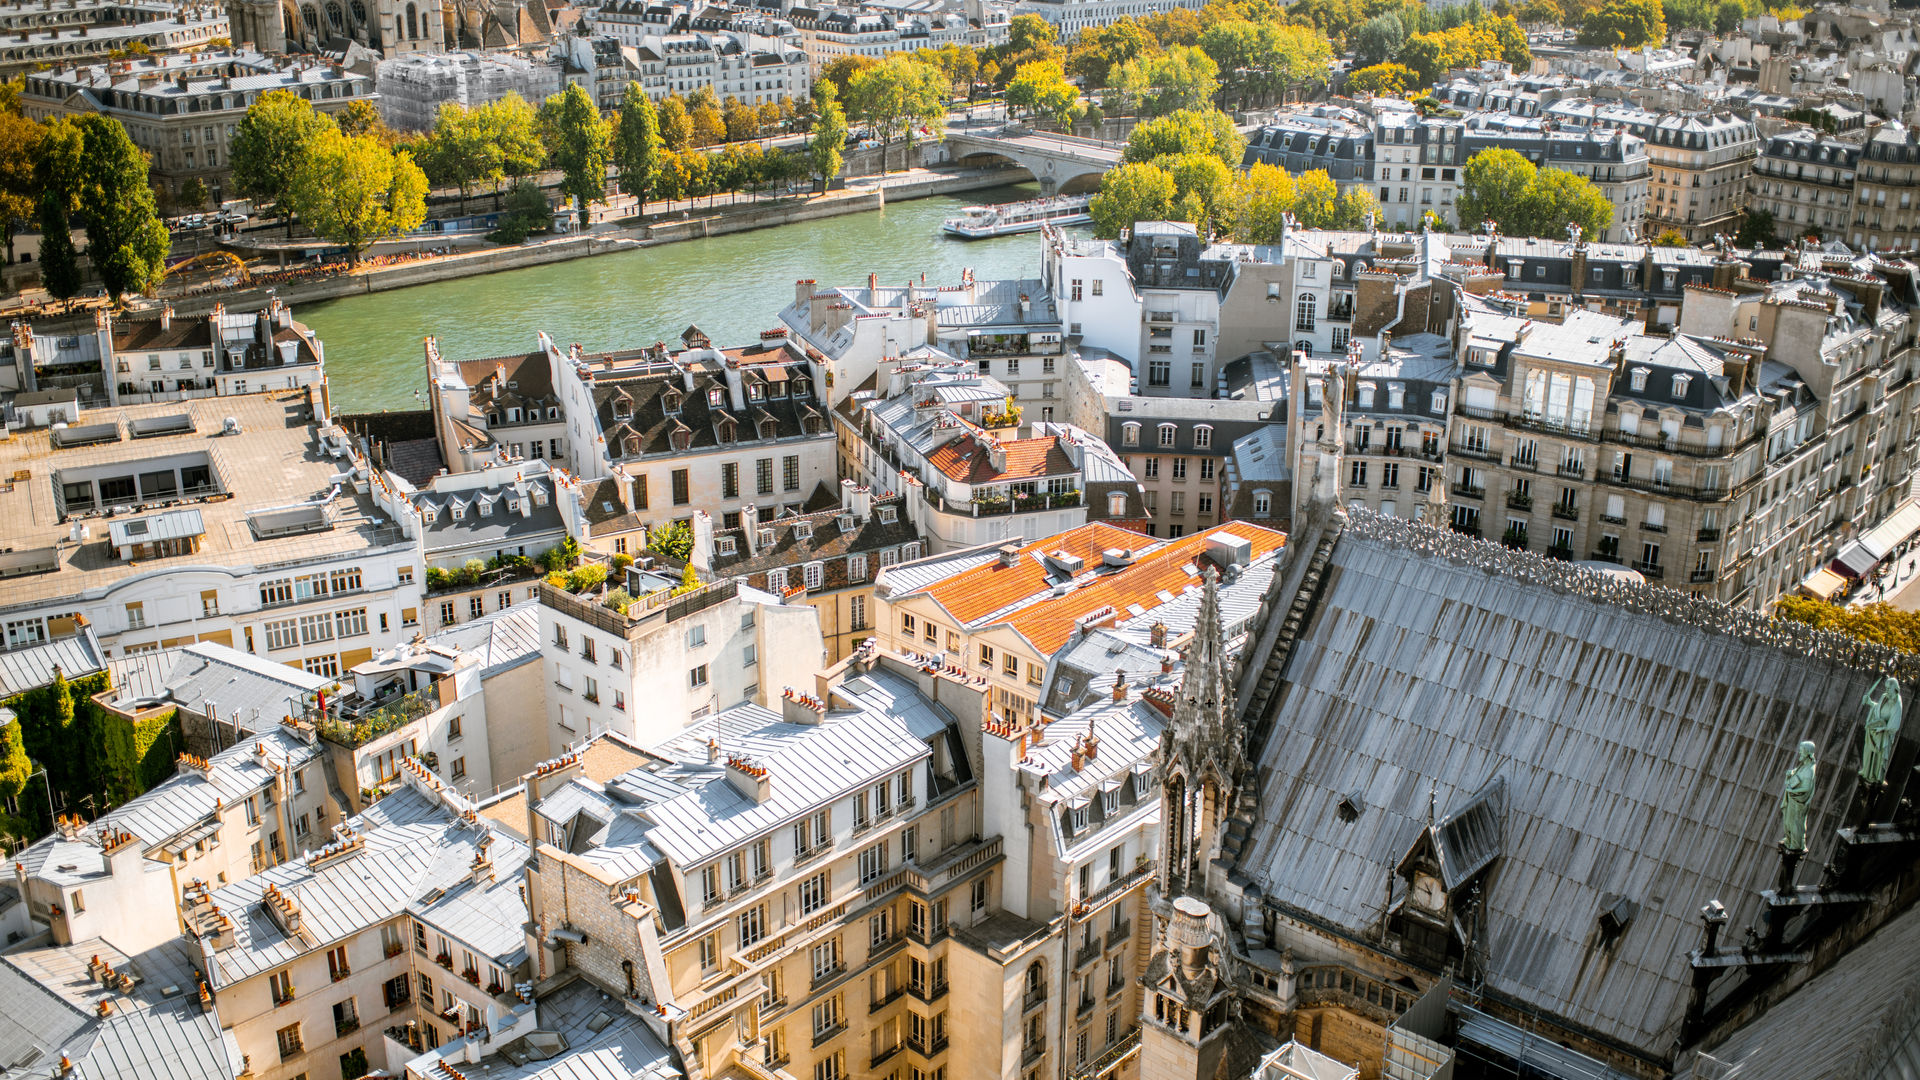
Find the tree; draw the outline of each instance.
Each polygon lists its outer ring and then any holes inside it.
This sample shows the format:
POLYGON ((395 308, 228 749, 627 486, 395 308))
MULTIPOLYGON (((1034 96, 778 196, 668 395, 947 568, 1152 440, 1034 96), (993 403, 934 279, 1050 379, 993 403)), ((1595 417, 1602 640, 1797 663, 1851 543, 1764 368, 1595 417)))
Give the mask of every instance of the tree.
POLYGON ((1483 21, 1480 26, 1494 37, 1500 48, 1500 58, 1513 67, 1516 72, 1524 72, 1530 68, 1532 56, 1525 32, 1511 16, 1496 16, 1483 21))
POLYGON ((552 225, 552 207, 543 189, 531 179, 521 179, 506 196, 504 210, 499 225, 488 238, 496 243, 515 244, 522 242, 529 234, 550 232, 552 225))
POLYGON ((1416 85, 1416 72, 1398 63, 1388 62, 1373 65, 1354 72, 1349 76, 1346 85, 1347 92, 1351 94, 1365 93, 1380 96, 1400 95, 1416 85))
POLYGON ((355 99, 335 116, 336 123, 344 133, 349 135, 373 137, 384 145, 392 146, 399 137, 387 125, 375 105, 364 99, 355 99))
POLYGON ((491 148, 486 178, 494 187, 496 208, 499 208, 503 184, 511 184, 537 173, 545 162, 546 152, 540 136, 537 113, 517 92, 509 92, 500 98, 477 108, 480 131, 491 148))
POLYGON ((867 69, 879 65, 880 59, 870 56, 849 55, 839 57, 824 66, 815 82, 830 82, 834 87, 837 100, 844 102, 849 101, 849 87, 854 76, 867 69))
POLYGON ((1293 176, 1283 169, 1267 163, 1255 162, 1237 177, 1233 194, 1232 234, 1234 239, 1243 243, 1270 244, 1279 242, 1286 216, 1293 212, 1295 197, 1295 182, 1293 176))
POLYGON ((1659 234, 1653 242, 1654 246, 1665 247, 1684 247, 1689 246, 1685 237, 1677 231, 1672 229, 1667 229, 1659 234))
POLYGON ((723 120, 725 139, 730 142, 741 142, 757 138, 760 132, 760 117, 758 109, 731 99, 723 110, 723 120))
POLYGON ((435 186, 455 186, 460 192, 460 213, 465 214, 467 201, 474 190, 494 167, 494 153, 486 138, 483 124, 476 111, 454 102, 444 102, 439 107, 432 131, 422 144, 419 163, 435 186))
POLYGON ((1385 13, 1371 18, 1357 28, 1352 36, 1356 65, 1367 66, 1383 63, 1393 58, 1397 53, 1406 39, 1407 33, 1400 19, 1392 13, 1385 13))
POLYGON ((690 527, 683 521, 670 521, 649 529, 647 547, 655 553, 676 561, 690 564, 693 538, 690 527))
POLYGON ((662 139, 657 112, 639 80, 628 82, 619 116, 613 126, 611 156, 619 169, 622 187, 637 198, 642 213, 661 161, 662 139))
POLYGON ((692 133, 691 120, 684 101, 676 95, 669 95, 662 103, 658 111, 658 120, 663 148, 672 151, 684 150, 690 144, 692 133))
POLYGON ((1461 173, 1461 189, 1455 206, 1462 228, 1475 231, 1481 221, 1490 220, 1497 221, 1508 235, 1531 235, 1512 226, 1519 224, 1515 215, 1523 195, 1537 173, 1535 166, 1517 151, 1500 148, 1481 151, 1467 160, 1461 173))
POLYGON ((1902 611, 1883 601, 1855 606, 1841 606, 1797 595, 1788 595, 1775 602, 1773 612, 1775 620, 1803 623, 1816 628, 1840 633, 1903 652, 1920 651, 1920 613, 1902 611))
POLYGON ((1774 216, 1770 211, 1749 209, 1745 213, 1734 241, 1738 247, 1755 248, 1771 246, 1776 242, 1776 224, 1774 216))
POLYGON ((1233 214, 1232 197, 1234 185, 1234 172, 1212 155, 1205 154, 1182 154, 1159 158, 1152 164, 1171 176, 1174 182, 1176 217, 1196 225, 1203 237, 1226 231, 1233 214))
POLYGON ((111 297, 149 290, 165 276, 165 258, 170 250, 170 236, 158 216, 153 191, 149 183, 147 156, 134 144, 119 120, 97 114, 87 114, 61 121, 74 127, 80 138, 80 164, 70 184, 87 238, 87 255, 111 297))
POLYGON ((1556 27, 1562 25, 1567 21, 1565 12, 1556 0, 1527 0, 1517 8, 1517 15, 1520 22, 1528 26, 1543 27, 1556 27))
POLYGON ((1202 153, 1214 156, 1230 168, 1237 168, 1245 157, 1246 141, 1226 114, 1213 109, 1180 111, 1142 123, 1133 129, 1123 154, 1126 162, 1145 163, 1167 154, 1202 153))
POLYGON ((182 184, 178 198, 181 206, 190 210, 198 210, 204 208, 211 198, 211 193, 205 184, 197 177, 192 177, 182 184))
POLYGON ((1539 170, 1523 194, 1518 212, 1527 235, 1554 238, 1566 236, 1570 225, 1577 225, 1586 237, 1599 238, 1613 222, 1613 205, 1588 179, 1558 168, 1549 167, 1539 170))
POLYGON ((604 197, 611 138, 608 125, 601 117, 590 96, 578 84, 571 84, 561 93, 548 98, 540 113, 540 126, 550 159, 563 173, 562 191, 576 199, 581 227, 590 225, 590 204, 604 197))
POLYGON ((1065 69, 1068 76, 1078 79, 1083 87, 1093 89, 1105 87, 1112 68, 1157 50, 1158 46, 1133 17, 1124 16, 1113 22, 1083 29, 1074 40, 1065 69))
POLYGON ((60 301, 68 300, 79 292, 82 280, 77 261, 78 256, 72 242, 69 216, 64 200, 50 192, 42 196, 37 210, 37 223, 41 235, 40 256, 40 272, 42 285, 51 296, 60 301))
POLYGON ((1637 48, 1644 44, 1661 44, 1666 38, 1664 12, 1659 0, 1606 0, 1587 14, 1579 33, 1579 43, 1593 46, 1637 48))
POLYGON ((979 71, 980 63, 980 51, 954 43, 949 43, 938 49, 922 49, 916 51, 916 56, 940 71, 948 86, 949 95, 956 96, 964 93, 971 99, 973 82, 979 71))
POLYGON ((1112 170, 1103 177, 1100 191, 1091 202, 1089 211, 1093 219, 1095 235, 1104 238, 1116 238, 1123 229, 1129 229, 1140 220, 1166 220, 1172 212, 1176 195, 1175 181, 1167 171, 1153 164, 1131 162, 1112 170))
POLYGON ((426 177, 407 151, 386 149, 370 136, 351 137, 334 130, 320 139, 296 176, 294 199, 298 213, 317 235, 348 249, 350 262, 357 266, 361 252, 377 240, 416 228, 425 218, 426 177))
POLYGON ((821 191, 825 192, 839 173, 843 163, 842 151, 847 137, 848 129, 844 110, 840 104, 833 83, 824 79, 814 84, 812 99, 815 119, 807 151, 813 174, 819 177, 821 191))
POLYGON ((234 190, 260 204, 268 204, 287 222, 288 236, 292 235, 292 210, 289 198, 295 175, 325 132, 338 129, 332 120, 314 110, 311 102, 287 91, 273 91, 258 98, 236 126, 230 145, 229 162, 232 168, 234 190))
POLYGON ((4 237, 8 263, 13 262, 16 222, 31 218, 36 214, 39 190, 35 180, 35 165, 40 155, 44 131, 42 125, 26 119, 17 112, 0 110, 0 236, 4 237))
POLYGON ((1009 105, 1025 109, 1032 115, 1044 117, 1064 127, 1079 101, 1079 90, 1066 81, 1064 71, 1057 61, 1039 61, 1023 65, 1007 87, 1006 98, 1009 105))
POLYGON ((1146 82, 1151 89, 1149 107, 1152 112, 1162 115, 1184 109, 1211 109, 1214 96, 1219 91, 1218 64, 1201 49, 1193 46, 1176 46, 1164 53, 1146 60, 1145 65, 1146 82))
POLYGON ((931 137, 937 137, 945 115, 945 102, 940 90, 940 76, 934 68, 913 57, 897 53, 889 55, 882 63, 858 72, 849 84, 852 110, 871 126, 882 142, 882 173, 887 173, 887 150, 895 139, 904 136, 910 157, 916 133, 923 130, 931 137))

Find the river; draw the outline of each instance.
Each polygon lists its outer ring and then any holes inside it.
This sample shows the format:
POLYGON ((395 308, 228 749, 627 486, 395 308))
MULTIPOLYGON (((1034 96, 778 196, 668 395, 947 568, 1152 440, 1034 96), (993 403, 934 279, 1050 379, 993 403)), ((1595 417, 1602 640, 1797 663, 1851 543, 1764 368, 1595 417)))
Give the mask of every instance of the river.
POLYGON ((1035 197, 1033 184, 906 201, 875 211, 352 297, 306 306, 294 313, 323 339, 335 410, 346 413, 423 407, 414 396, 426 388, 422 339, 435 335, 446 358, 473 359, 532 351, 541 329, 563 345, 578 342, 590 351, 676 341, 688 324, 698 325, 718 345, 745 344, 776 323, 779 310, 791 302, 795 280, 812 277, 825 286, 862 284, 872 272, 884 283, 900 284, 924 274, 929 283, 958 284, 961 269, 970 267, 980 279, 1039 276, 1039 238, 1035 233, 974 242, 947 239, 938 226, 965 205, 1035 197))

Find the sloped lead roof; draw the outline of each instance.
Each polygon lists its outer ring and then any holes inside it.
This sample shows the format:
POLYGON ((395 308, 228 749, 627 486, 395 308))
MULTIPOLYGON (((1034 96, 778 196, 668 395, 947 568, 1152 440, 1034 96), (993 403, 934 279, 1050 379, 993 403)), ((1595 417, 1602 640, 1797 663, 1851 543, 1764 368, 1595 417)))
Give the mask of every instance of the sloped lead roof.
POLYGON ((1429 801, 1450 814, 1438 831, 1456 880, 1485 858, 1488 989, 1656 1057, 1670 1047, 1686 1004, 1687 950, 1698 945, 1700 906, 1717 897, 1737 928, 1751 925, 1776 872, 1781 779, 1803 737, 1819 746, 1819 780, 1808 828, 1814 844, 1800 875, 1809 881, 1830 855, 1834 827, 1850 798, 1860 751, 1860 702, 1874 675, 1865 667, 1822 658, 1828 647, 1810 639, 1791 650, 1757 639, 1740 619, 1704 602, 1662 609, 1575 578, 1581 571, 1532 556, 1456 553, 1495 547, 1356 511, 1328 564, 1323 594, 1289 657, 1259 766, 1261 820, 1255 823, 1242 867, 1274 902, 1355 935, 1379 923, 1395 867, 1428 825, 1429 801), (1609 941, 1599 931, 1600 910, 1621 897, 1639 906, 1626 928, 1609 941), (1357 791, 1365 806, 1350 824, 1337 813, 1342 797, 1357 791), (1504 786, 1504 837, 1495 812, 1504 786))

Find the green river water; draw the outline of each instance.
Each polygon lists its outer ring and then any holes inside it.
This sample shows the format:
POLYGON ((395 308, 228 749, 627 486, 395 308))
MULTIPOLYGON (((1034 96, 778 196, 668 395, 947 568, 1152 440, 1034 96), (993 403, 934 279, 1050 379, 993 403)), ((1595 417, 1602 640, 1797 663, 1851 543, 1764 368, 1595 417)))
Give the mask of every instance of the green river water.
POLYGON ((699 325, 717 345, 744 344, 777 323, 778 312, 792 300, 795 280, 813 277, 824 286, 864 284, 869 272, 894 285, 924 275, 928 283, 957 284, 964 267, 983 279, 1038 276, 1040 239, 1036 233, 972 242, 947 239, 938 226, 965 205, 1033 198, 1032 184, 901 202, 881 210, 364 295, 300 307, 295 314, 323 340, 335 408, 344 413, 420 407, 414 393, 425 389, 423 338, 433 334, 449 359, 473 359, 531 351, 541 329, 563 346, 577 342, 589 350, 644 346, 660 339, 674 344, 688 324, 699 325))

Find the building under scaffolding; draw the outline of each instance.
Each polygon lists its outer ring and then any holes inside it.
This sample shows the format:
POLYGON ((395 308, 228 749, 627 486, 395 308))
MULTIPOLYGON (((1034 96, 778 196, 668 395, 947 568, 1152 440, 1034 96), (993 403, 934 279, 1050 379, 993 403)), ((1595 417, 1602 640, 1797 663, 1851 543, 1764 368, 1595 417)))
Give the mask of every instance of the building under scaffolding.
POLYGON ((382 115, 388 125, 404 132, 430 129, 441 105, 452 102, 469 108, 495 101, 513 92, 537 107, 547 97, 560 91, 562 82, 561 61, 504 53, 469 52, 439 54, 413 53, 380 62, 375 73, 382 115))

